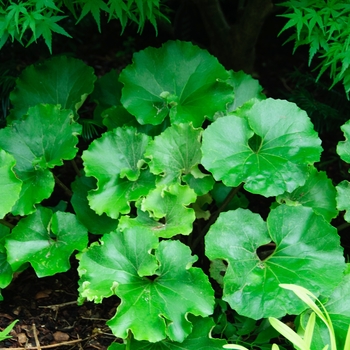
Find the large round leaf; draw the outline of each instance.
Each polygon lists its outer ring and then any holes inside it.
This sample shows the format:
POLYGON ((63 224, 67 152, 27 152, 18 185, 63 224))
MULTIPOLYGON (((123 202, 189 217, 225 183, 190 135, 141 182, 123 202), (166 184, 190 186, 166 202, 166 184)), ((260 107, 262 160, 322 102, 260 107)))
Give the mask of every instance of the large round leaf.
POLYGON ((340 210, 345 210, 345 212, 344 219, 348 222, 350 222, 350 183, 345 180, 341 182, 336 186, 337 196, 336 194, 337 208, 340 210))
POLYGON ((187 123, 192 122, 195 127, 201 126, 206 116, 211 119, 217 111, 225 110, 227 103, 233 101, 233 89, 225 83, 218 81, 228 79, 228 74, 222 65, 206 51, 188 42, 169 41, 160 48, 148 48, 133 55, 133 63, 122 71, 119 79, 124 85, 121 102, 127 110, 136 117, 141 124, 160 124, 169 113, 172 123, 187 123))
POLYGON ((239 209, 221 214, 206 236, 206 254, 211 260, 222 259, 228 261, 228 266, 224 279, 224 299, 240 314, 251 318, 258 319, 271 316, 280 317, 286 314, 298 314, 306 308, 305 304, 289 291, 279 288, 280 283, 301 285, 317 295, 329 295, 334 287, 341 281, 345 264, 339 236, 335 228, 330 225, 323 217, 314 213, 311 208, 282 205, 271 211, 266 224, 259 215, 243 209, 239 209), (270 256, 264 259, 259 259, 258 248, 271 242, 275 243, 276 247, 270 256))
POLYGON ((21 189, 22 185, 22 181, 17 178, 13 170, 16 162, 14 157, 10 154, 0 149, 0 183, 1 193, 2 197, 0 203, 0 218, 1 218, 10 211, 13 206, 18 199, 21 189))
POLYGON ((306 166, 319 160, 322 149, 320 145, 321 142, 313 128, 312 124, 306 114, 293 103, 280 100, 267 99, 246 104, 232 115, 224 117, 218 119, 203 132, 203 141, 202 150, 203 154, 202 163, 210 171, 217 180, 221 180, 228 186, 238 186, 241 182, 245 182, 244 188, 253 193, 269 196, 274 196, 286 192, 292 192, 295 188, 304 184, 308 175, 306 166))
POLYGON ((83 61, 69 57, 61 56, 57 56, 35 65, 28 66, 21 74, 17 80, 15 89, 10 93, 10 99, 13 106, 10 116, 13 119, 20 119, 26 114, 29 107, 42 103, 53 104, 58 104, 65 109, 71 109, 75 114, 87 97, 93 91, 94 83, 96 77, 92 68, 84 64, 83 61))
POLYGON ((191 267, 198 258, 191 255, 190 249, 178 241, 163 241, 159 243, 157 238, 143 229, 135 227, 122 232, 112 233, 103 236, 101 245, 94 244, 80 256, 79 273, 81 277, 79 290, 81 298, 85 298, 99 302, 103 298, 115 294, 121 298, 122 302, 118 307, 116 315, 108 323, 114 334, 121 338, 126 338, 131 330, 136 340, 146 340, 152 342, 160 341, 168 337, 173 341, 182 342, 192 332, 192 326, 187 317, 188 313, 198 316, 207 316, 213 312, 214 300, 213 292, 207 277, 201 269, 191 267))

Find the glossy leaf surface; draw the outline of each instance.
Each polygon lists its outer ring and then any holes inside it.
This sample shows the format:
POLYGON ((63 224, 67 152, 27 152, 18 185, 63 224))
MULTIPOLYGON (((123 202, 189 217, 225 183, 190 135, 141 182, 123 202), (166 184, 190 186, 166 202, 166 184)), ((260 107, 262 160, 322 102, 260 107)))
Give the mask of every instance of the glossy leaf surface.
POLYGON ((335 201, 336 191, 331 181, 327 176, 325 172, 318 172, 313 166, 308 169, 309 175, 304 185, 298 188, 291 193, 286 193, 277 197, 276 200, 280 203, 285 203, 294 206, 301 205, 312 208, 316 213, 321 215, 328 221, 330 221, 338 215, 338 211, 336 209, 336 199, 335 201))
POLYGON ((307 176, 307 166, 319 160, 322 149, 320 145, 321 142, 313 128, 312 124, 304 111, 300 110, 294 103, 280 100, 267 99, 262 101, 256 101, 253 105, 248 103, 229 116, 219 118, 203 132, 203 143, 202 148, 203 156, 202 163, 213 175, 216 180, 222 180, 226 186, 237 187, 242 181, 247 191, 269 197, 292 191, 305 183, 307 176))
POLYGON ((8 261, 14 271, 21 267, 25 262, 30 262, 38 277, 50 276, 60 272, 66 272, 70 267, 69 257, 76 250, 83 250, 87 245, 88 241, 87 230, 76 218, 73 214, 60 212, 53 213, 50 209, 39 207, 36 212, 21 220, 13 230, 10 236, 5 239, 5 246, 8 257, 8 261))
POLYGON ((14 157, 10 154, 0 149, 0 181, 1 195, 2 197, 0 203, 0 219, 9 212, 15 203, 18 199, 21 189, 22 185, 22 181, 17 178, 13 170, 16 162, 14 157))
POLYGON ((162 176, 162 183, 168 184, 174 182, 180 182, 182 174, 189 174, 192 170, 196 170, 196 166, 201 162, 201 144, 200 140, 201 136, 201 129, 195 129, 189 124, 181 124, 177 125, 174 125, 168 128, 161 134, 155 137, 153 141, 149 144, 144 156, 150 159, 149 165, 152 173, 162 176))
MULTIPOLYGON (((133 339, 130 340, 130 348, 137 350, 181 350, 198 349, 203 350, 222 349, 222 347, 227 341, 220 339, 215 339, 211 337, 211 330, 214 326, 214 323, 212 319, 208 317, 206 318, 196 317, 189 315, 189 320, 193 323, 193 328, 191 333, 182 343, 176 342, 171 341, 167 339, 163 341, 155 343, 152 343, 144 341, 137 341, 133 339)), ((126 349, 125 345, 115 343, 108 347, 108 350, 119 350, 126 349)))
POLYGON ((154 234, 159 237, 168 238, 172 237, 178 234, 188 235, 192 232, 195 219, 195 213, 193 209, 186 207, 190 204, 195 202, 197 197, 193 190, 187 186, 182 186, 178 184, 168 186, 158 186, 153 190, 142 200, 141 205, 142 211, 138 209, 138 214, 136 218, 131 219, 127 217, 121 219, 121 228, 134 227, 138 227, 150 230, 154 234))
POLYGON ((144 134, 137 133, 136 129, 131 127, 118 128, 106 133, 100 138, 91 143, 88 149, 84 152, 82 157, 84 161, 86 176, 94 176, 97 180, 97 189, 91 190, 88 197, 89 203, 92 209, 99 215, 105 213, 112 218, 117 219, 120 213, 125 214, 130 211, 130 201, 136 201, 140 196, 145 195, 155 186, 155 177, 146 170, 141 170, 145 162, 143 159, 145 150, 150 138, 144 134))
POLYGON ((14 121, 12 125, 0 130, 0 147, 12 155, 16 161, 16 165, 14 169, 17 175, 23 182, 22 188, 19 199, 12 210, 14 214, 25 215, 34 212, 34 205, 49 197, 53 190, 54 184, 53 174, 47 169, 64 164, 62 160, 68 160, 74 158, 77 152, 78 135, 81 131, 81 126, 73 121, 73 113, 68 110, 63 110, 55 105, 38 105, 28 110, 28 115, 22 120, 14 121))
POLYGON ((278 287, 280 283, 292 283, 305 287, 317 295, 321 294, 329 295, 335 285, 340 282, 345 265, 339 238, 335 228, 309 208, 300 206, 294 207, 283 205, 271 211, 266 223, 262 220, 260 216, 247 210, 239 209, 221 214, 206 236, 206 254, 211 260, 218 259, 226 260, 229 264, 224 279, 224 298, 239 314, 256 319, 267 317, 280 317, 286 314, 298 314, 306 308, 304 304, 290 292, 278 287), (272 241, 277 246, 269 252, 267 257, 260 259, 257 248, 268 244, 272 241))
POLYGON ((192 324, 185 318, 188 313, 198 316, 206 316, 212 313, 214 302, 213 292, 207 277, 200 269, 191 266, 198 259, 191 255, 190 248, 177 241, 163 241, 159 243, 156 237, 139 228, 134 228, 121 232, 113 233, 103 236, 101 245, 95 244, 82 254, 79 268, 80 280, 80 297, 99 302, 104 298, 115 294, 121 298, 122 302, 118 307, 116 315, 107 323, 117 337, 126 338, 129 330, 133 333, 135 339, 153 342, 161 341, 167 337, 174 341, 181 342, 192 332, 192 324), (155 253, 151 254, 154 249, 155 253))
POLYGON ((227 103, 233 101, 233 94, 232 87, 223 82, 228 78, 227 72, 215 57, 188 42, 169 41, 160 48, 148 48, 133 55, 133 63, 122 71, 119 79, 124 85, 121 102, 127 110, 136 117, 140 124, 160 124, 169 114, 172 123, 187 123, 192 122, 195 127, 201 126, 206 116, 211 119, 217 111, 225 110, 227 103))
POLYGON ((337 208, 340 210, 345 210, 345 212, 344 219, 348 222, 350 222, 350 183, 345 180, 341 182, 336 186, 337 195, 336 198, 337 204, 337 208))

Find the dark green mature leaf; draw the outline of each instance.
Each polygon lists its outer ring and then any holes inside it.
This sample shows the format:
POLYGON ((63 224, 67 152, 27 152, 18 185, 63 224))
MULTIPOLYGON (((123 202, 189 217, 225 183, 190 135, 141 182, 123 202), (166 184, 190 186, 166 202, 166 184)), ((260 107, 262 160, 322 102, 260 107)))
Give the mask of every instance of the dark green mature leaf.
POLYGON ((96 188, 96 182, 95 178, 82 176, 83 177, 77 177, 75 181, 71 185, 73 192, 71 203, 74 209, 76 215, 79 221, 87 228, 90 233, 97 234, 101 234, 108 233, 116 229, 118 224, 118 220, 113 219, 109 217, 105 214, 99 215, 94 212, 89 206, 87 197, 88 191, 92 190, 96 188))
POLYGON ((12 155, 16 160, 16 165, 14 169, 17 175, 23 182, 22 188, 19 199, 12 209, 13 214, 25 215, 31 213, 35 210, 34 205, 49 197, 53 190, 54 184, 53 174, 47 169, 63 164, 63 160, 68 160, 74 158, 78 149, 76 147, 78 140, 77 136, 81 131, 81 126, 73 122, 73 113, 69 110, 61 110, 57 105, 37 105, 37 106, 29 108, 27 116, 21 120, 14 121, 12 125, 0 130, 0 147, 12 155))
POLYGON ((159 237, 168 238, 172 237, 178 234, 188 235, 192 232, 195 219, 195 213, 193 209, 186 206, 196 201, 196 195, 192 189, 187 186, 182 186, 178 184, 174 184, 169 186, 158 186, 153 190, 142 200, 141 205, 142 211, 138 211, 138 215, 135 219, 125 218, 121 218, 120 228, 127 228, 138 227, 150 230, 154 234, 159 237))
POLYGON ((38 277, 48 276, 67 271, 70 267, 69 259, 72 253, 76 250, 83 250, 87 245, 88 241, 87 230, 76 218, 74 214, 59 212, 53 213, 50 209, 39 207, 36 212, 21 220, 13 230, 10 236, 6 237, 5 242, 5 246, 7 251, 8 261, 14 271, 21 267, 25 262, 30 262, 38 277))
POLYGON ((329 295, 334 287, 341 281, 345 265, 339 237, 335 228, 330 225, 323 217, 314 213, 311 208, 282 205, 271 211, 266 224, 260 216, 247 210, 239 209, 221 214, 206 236, 206 254, 211 260, 222 259, 227 261, 228 265, 224 280, 224 298, 239 314, 256 319, 271 316, 280 317, 286 314, 298 314, 305 309, 306 305, 290 292, 278 287, 280 283, 291 283, 303 286, 311 291, 316 295, 329 295), (275 250, 266 259, 260 259, 257 250, 260 246, 266 245, 272 241, 276 244, 275 250))
POLYGON ((190 248, 177 241, 163 241, 159 243, 157 238, 141 228, 132 228, 123 232, 111 233, 103 237, 101 245, 94 244, 80 256, 79 273, 81 277, 79 290, 81 299, 85 298, 99 302, 105 297, 115 294, 122 299, 115 316, 107 323, 117 337, 126 338, 130 330, 136 339, 158 342, 168 337, 173 341, 182 342, 192 332, 192 324, 187 319, 187 313, 204 317, 212 313, 214 302, 213 291, 207 278, 201 270, 191 266, 198 259, 191 255, 190 248), (155 250, 155 255, 149 253, 155 250))
POLYGON ((228 74, 215 58, 206 51, 202 50, 188 42, 169 41, 160 48, 148 48, 133 55, 133 64, 124 69, 120 75, 120 80, 124 85, 121 102, 127 110, 136 117, 140 124, 151 124, 156 125, 161 123, 168 114, 172 123, 188 123, 192 122, 195 127, 200 127, 206 117, 211 119, 216 112, 225 110, 226 104, 233 101, 233 92, 231 87, 224 82, 228 78, 228 74))
MULTIPOLYGON (((215 339, 211 337, 211 330, 214 326, 214 323, 212 319, 208 317, 207 318, 195 317, 189 314, 189 320, 192 322, 193 326, 192 332, 189 335, 182 343, 176 342, 166 339, 160 342, 154 343, 143 341, 137 341, 133 339, 130 340, 130 348, 134 350, 166 350, 170 349, 177 350, 181 350, 198 349, 203 350, 222 349, 222 346, 227 343, 225 340, 219 339, 215 339)), ((108 350, 126 349, 125 345, 114 343, 108 347, 108 350)))
POLYGON ((328 221, 330 221, 338 215, 338 211, 336 209, 336 202, 335 198, 336 194, 336 190, 333 185, 331 180, 327 176, 325 172, 318 172, 316 168, 310 166, 309 171, 309 176, 303 186, 299 187, 291 193, 285 193, 276 198, 277 202, 294 206, 301 205, 312 208, 316 213, 321 215, 328 221))
POLYGON ((32 65, 23 70, 16 82, 16 88, 10 93, 10 99, 13 106, 10 116, 11 119, 21 119, 27 112, 29 107, 42 103, 55 104, 61 105, 62 109, 70 109, 76 113, 87 97, 93 90, 95 78, 93 68, 87 66, 80 60, 69 57, 61 56, 57 56, 36 65, 32 65))
POLYGON ((17 178, 13 170, 16 162, 14 157, 10 154, 1 149, 0 150, 0 186, 1 190, 0 213, 0 219, 9 212, 17 200, 18 200, 22 185, 22 181, 17 178))
MULTIPOLYGON (((115 69, 105 74, 95 82, 95 86, 93 91, 90 96, 90 100, 98 104, 94 110, 94 120, 101 121, 102 112, 112 107, 119 107, 117 108, 126 110, 122 106, 120 101, 121 95, 121 90, 123 85, 117 80, 119 76, 115 69)), ((122 126, 121 124, 117 126, 122 126)))
POLYGON ((273 196, 292 191, 299 186, 304 185, 308 175, 306 166, 319 160, 321 151, 320 140, 305 112, 301 110, 293 103, 280 100, 267 99, 262 101, 257 101, 253 104, 249 102, 232 114, 218 119, 203 132, 203 141, 202 150, 203 154, 202 163, 213 175, 216 180, 222 180, 225 185, 235 187, 245 181, 245 189, 250 192, 267 196, 273 196))
POLYGON ((88 197, 91 208, 95 210, 98 215, 105 213, 111 217, 117 219, 120 213, 125 214, 130 211, 129 201, 136 201, 140 196, 145 195, 155 186, 155 176, 150 174, 148 170, 141 170, 145 162, 143 159, 145 150, 151 137, 138 133, 136 129, 132 127, 126 127, 124 128, 117 128, 104 134, 100 139, 95 140, 83 154, 84 163, 86 175, 95 177, 97 180, 97 189, 90 191, 88 197))
POLYGON ((173 125, 165 130, 163 133, 155 137, 153 142, 150 142, 145 153, 145 157, 150 158, 149 164, 151 172, 157 175, 161 175, 163 178, 161 182, 167 184, 175 182, 180 182, 182 174, 189 174, 193 170, 199 170, 195 167, 201 162, 201 128, 196 129, 190 124, 181 124, 177 125, 173 125))

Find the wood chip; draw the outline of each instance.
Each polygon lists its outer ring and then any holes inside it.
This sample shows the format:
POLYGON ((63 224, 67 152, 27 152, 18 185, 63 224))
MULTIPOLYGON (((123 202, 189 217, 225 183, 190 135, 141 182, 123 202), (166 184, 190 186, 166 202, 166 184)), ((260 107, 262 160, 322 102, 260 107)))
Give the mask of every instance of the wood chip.
POLYGON ((59 331, 55 331, 57 332, 53 333, 53 338, 54 336, 55 341, 60 342, 68 341, 69 339, 69 335, 66 333, 59 331))

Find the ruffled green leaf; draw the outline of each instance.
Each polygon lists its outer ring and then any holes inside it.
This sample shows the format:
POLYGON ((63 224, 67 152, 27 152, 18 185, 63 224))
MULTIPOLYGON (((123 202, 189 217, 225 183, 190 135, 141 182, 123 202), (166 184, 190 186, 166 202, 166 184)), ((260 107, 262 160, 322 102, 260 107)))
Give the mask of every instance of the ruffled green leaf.
POLYGON ((75 114, 93 89, 96 78, 92 67, 87 66, 83 61, 69 57, 61 56, 57 56, 35 65, 31 65, 24 69, 16 82, 16 88, 10 93, 10 98, 13 108, 10 115, 10 119, 20 119, 27 113, 28 108, 42 103, 60 105, 62 109, 71 109, 75 114))
MULTIPOLYGON (((189 319, 193 325, 192 331, 186 339, 182 343, 176 342, 166 339, 160 342, 154 343, 143 341, 137 341, 133 339, 130 340, 130 348, 134 350, 182 350, 195 349, 206 350, 210 350, 214 349, 221 350, 223 345, 227 343, 225 340, 219 339, 215 339, 211 337, 211 330, 214 326, 214 321, 210 318, 195 317, 189 314, 189 319)), ((126 349, 126 346, 121 344, 113 343, 108 348, 108 350, 119 350, 126 349)))
POLYGON ((298 188, 291 193, 285 193, 276 198, 277 202, 294 206, 301 205, 312 208, 316 213, 321 215, 328 221, 330 221, 338 215, 338 211, 336 209, 336 202, 335 198, 336 194, 336 190, 331 181, 327 176, 325 172, 318 172, 316 168, 310 166, 309 171, 309 175, 304 185, 298 188))
POLYGON ((193 223, 195 220, 195 211, 187 206, 196 201, 196 195, 192 189, 187 186, 182 186, 178 184, 168 186, 158 186, 147 195, 141 202, 141 207, 136 218, 132 219, 126 217, 121 219, 119 228, 125 229, 126 228, 138 227, 147 229, 158 237, 169 238, 179 234, 187 235, 191 233, 193 229, 193 223))
POLYGON ((224 280, 224 299, 240 314, 251 318, 258 319, 271 316, 280 317, 286 314, 298 314, 306 309, 306 305, 290 292, 278 287, 280 283, 295 284, 305 287, 316 295, 329 295, 333 289, 341 280, 345 265, 340 239, 335 228, 328 223, 323 217, 314 213, 312 209, 300 206, 294 207, 283 205, 271 211, 265 223, 259 215, 246 210, 240 209, 220 214, 218 220, 213 224, 206 237, 206 254, 211 260, 218 259, 226 260, 228 265, 224 280), (258 248, 270 244, 271 241, 277 246, 266 253, 265 258, 260 258, 258 248))
POLYGON ((7 251, 8 261, 14 271, 15 271, 27 262, 30 262, 38 277, 50 276, 60 272, 64 272, 70 269, 70 265, 69 258, 75 250, 83 250, 87 245, 88 241, 87 230, 76 218, 74 214, 59 212, 53 213, 50 209, 39 207, 36 212, 21 220, 12 231, 11 235, 5 239, 5 246, 7 251))
POLYGON ((77 152, 78 135, 81 131, 81 126, 73 122, 73 113, 69 110, 61 110, 57 105, 38 105, 29 109, 26 117, 22 120, 14 121, 12 125, 0 130, 0 147, 13 156, 16 160, 16 164, 14 169, 18 178, 23 181, 20 197, 12 209, 12 213, 16 215, 26 215, 33 212, 35 209, 34 205, 49 197, 53 190, 54 184, 53 174, 47 169, 63 164, 63 160, 73 159, 77 152))
POLYGON ((115 316, 107 323, 117 337, 126 338, 130 329, 136 340, 144 340, 152 342, 158 342, 168 337, 173 341, 182 342, 192 332, 192 325, 187 318, 188 313, 198 316, 206 316, 212 313, 214 302, 213 292, 207 277, 200 269, 191 266, 198 259, 191 255, 190 248, 177 241, 163 241, 159 243, 157 238, 141 228, 133 228, 123 232, 111 233, 102 237, 102 245, 94 244, 80 256, 79 273, 81 277, 79 284, 80 297, 99 302, 103 298, 116 294, 122 301, 118 308, 115 316), (154 255, 150 252, 155 251, 154 255))
POLYGON ((87 228, 90 233, 97 234, 101 234, 108 233, 116 229, 118 224, 118 220, 113 219, 109 217, 105 214, 99 215, 90 208, 87 197, 88 191, 92 190, 96 188, 96 180, 92 177, 87 177, 83 176, 81 177, 77 177, 75 181, 71 185, 73 193, 71 200, 71 203, 74 209, 76 216, 81 223, 87 228))
POLYGON ((195 167, 201 162, 201 141, 200 143, 202 129, 195 129, 189 124, 180 124, 178 125, 174 125, 168 128, 161 134, 155 137, 153 142, 149 144, 145 153, 145 157, 150 158, 149 166, 152 173, 163 176, 162 183, 169 184, 175 182, 181 182, 181 175, 191 173, 192 169, 197 172, 200 171, 195 167))
POLYGON ((225 185, 235 187, 244 182, 245 189, 250 192, 268 197, 294 191, 299 186, 303 186, 308 176, 307 166, 319 160, 322 149, 320 145, 321 142, 313 128, 312 124, 304 111, 300 110, 294 103, 280 100, 267 99, 262 101, 257 101, 253 104, 248 103, 231 115, 219 118, 203 132, 203 141, 202 150, 203 154, 202 163, 213 175, 216 180, 222 180, 225 185))
POLYGON ((341 126, 341 130, 343 131, 345 137, 345 141, 340 141, 337 146, 337 152, 340 156, 345 162, 350 163, 350 120, 345 123, 345 124, 341 126))
POLYGON ((135 115, 140 124, 160 124, 169 114, 172 123, 188 123, 192 122, 195 127, 200 127, 206 117, 211 119, 216 112, 225 110, 227 103, 232 102, 233 98, 232 87, 223 82, 228 78, 228 74, 222 65, 206 51, 199 48, 188 42, 169 41, 160 48, 148 48, 133 55, 133 63, 121 72, 119 80, 125 85, 122 91, 122 104, 131 114, 135 115))
POLYGON ((17 200, 18 200, 22 185, 22 181, 17 178, 15 174, 13 169, 16 162, 14 157, 10 154, 0 149, 0 181, 1 195, 2 197, 0 203, 0 219, 9 212, 17 200))
POLYGON ((155 176, 150 173, 148 169, 142 170, 145 164, 144 158, 144 153, 150 139, 150 137, 144 134, 137 133, 136 129, 131 127, 119 128, 105 133, 101 138, 92 142, 87 150, 83 154, 86 176, 94 176, 97 180, 97 189, 90 191, 88 197, 89 203, 92 209, 99 215, 105 213, 112 218, 118 218, 120 213, 125 214, 130 211, 130 201, 135 201, 142 196, 146 195, 151 189, 155 187, 155 176))
POLYGON ((345 180, 341 182, 336 186, 336 189, 337 193, 336 198, 337 206, 338 210, 345 210, 345 212, 344 219, 348 222, 350 222, 350 183, 345 180))

